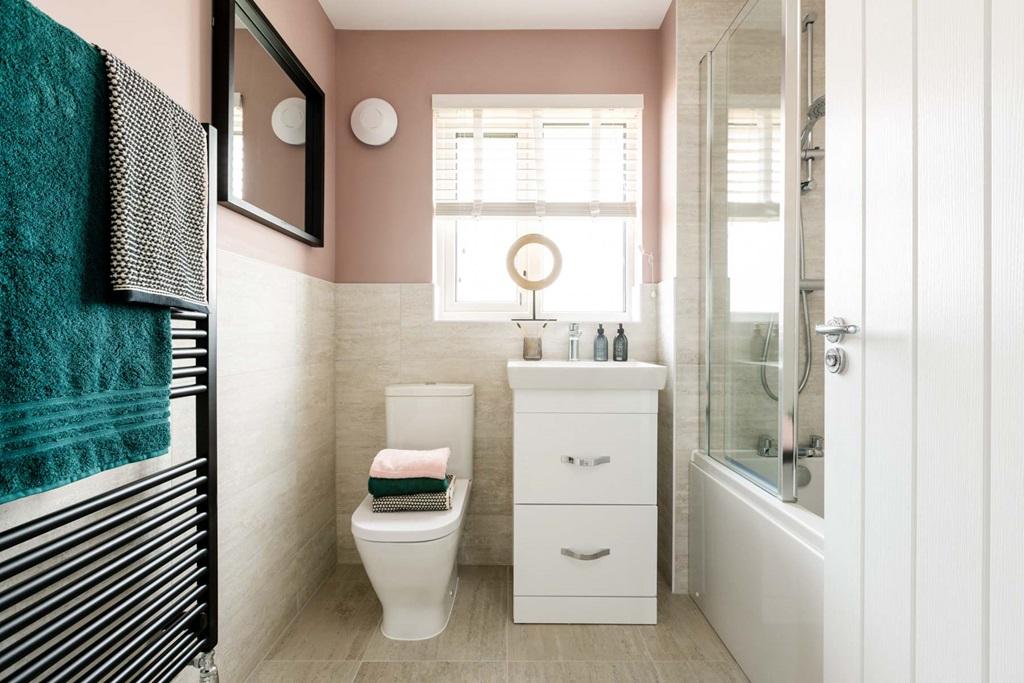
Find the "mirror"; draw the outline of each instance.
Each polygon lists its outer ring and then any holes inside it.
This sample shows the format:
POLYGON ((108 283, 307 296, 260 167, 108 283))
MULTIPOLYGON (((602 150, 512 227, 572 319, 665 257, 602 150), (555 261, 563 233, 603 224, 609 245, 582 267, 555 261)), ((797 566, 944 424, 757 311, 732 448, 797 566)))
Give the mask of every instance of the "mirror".
POLYGON ((214 0, 214 122, 221 134, 218 138, 218 200, 222 204, 272 228, 312 246, 323 246, 324 128, 324 94, 259 8, 250 0, 214 0))

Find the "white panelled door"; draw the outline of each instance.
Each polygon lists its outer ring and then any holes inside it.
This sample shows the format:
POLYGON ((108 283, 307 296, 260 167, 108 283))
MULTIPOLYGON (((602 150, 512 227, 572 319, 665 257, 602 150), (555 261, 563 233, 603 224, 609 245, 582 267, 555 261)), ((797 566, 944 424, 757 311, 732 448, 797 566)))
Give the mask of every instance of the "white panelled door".
POLYGON ((829 0, 827 45, 828 105, 826 226, 827 317, 840 316, 862 328, 840 344, 849 361, 845 373, 826 375, 826 428, 830 445, 826 463, 825 682, 997 683, 1024 681, 1024 222, 1024 3, 1019 0, 829 0))

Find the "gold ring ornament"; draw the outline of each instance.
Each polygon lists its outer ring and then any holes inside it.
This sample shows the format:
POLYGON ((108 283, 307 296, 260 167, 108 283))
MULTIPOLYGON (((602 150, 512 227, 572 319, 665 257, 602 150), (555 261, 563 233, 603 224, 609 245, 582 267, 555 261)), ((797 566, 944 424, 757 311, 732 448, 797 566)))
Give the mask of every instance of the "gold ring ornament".
POLYGON ((507 272, 512 280, 521 288, 532 291, 542 290, 555 282, 560 274, 562 266, 562 258, 561 253, 554 241, 543 235, 535 233, 530 233, 521 237, 514 242, 509 249, 506 261, 507 272), (550 273, 546 277, 535 280, 528 279, 519 273, 515 265, 516 257, 522 248, 531 244, 538 244, 547 248, 551 254, 553 263, 550 273))

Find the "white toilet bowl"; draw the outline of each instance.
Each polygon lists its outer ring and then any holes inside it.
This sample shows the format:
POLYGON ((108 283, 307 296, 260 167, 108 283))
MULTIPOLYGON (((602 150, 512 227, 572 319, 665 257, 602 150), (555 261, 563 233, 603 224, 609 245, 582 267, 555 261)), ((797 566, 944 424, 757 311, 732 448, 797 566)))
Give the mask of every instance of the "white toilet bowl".
POLYGON ((458 578, 457 551, 469 498, 471 480, 456 479, 452 510, 445 511, 381 513, 373 513, 371 509, 372 497, 367 496, 352 516, 351 528, 360 557, 383 608, 382 633, 387 637, 398 640, 418 640, 431 638, 441 633, 447 625, 456 595, 458 578))
POLYGON ((451 449, 446 471, 455 477, 451 510, 373 513, 371 496, 366 496, 352 516, 351 528, 360 557, 383 608, 382 632, 387 637, 400 640, 430 639, 445 629, 453 606, 458 582, 457 553, 472 483, 474 430, 474 387, 470 384, 407 384, 387 386, 385 390, 387 444, 388 448, 421 450, 445 447, 451 449))

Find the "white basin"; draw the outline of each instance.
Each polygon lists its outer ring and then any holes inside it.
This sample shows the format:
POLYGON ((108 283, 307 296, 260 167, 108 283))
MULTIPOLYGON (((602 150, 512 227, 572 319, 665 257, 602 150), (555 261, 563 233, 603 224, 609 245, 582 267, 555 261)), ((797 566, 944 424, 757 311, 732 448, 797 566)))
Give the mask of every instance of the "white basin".
POLYGON ((659 390, 665 386, 667 371, 666 366, 636 361, 617 362, 573 361, 533 361, 511 360, 506 364, 511 389, 565 390, 570 389, 632 390, 659 390))

